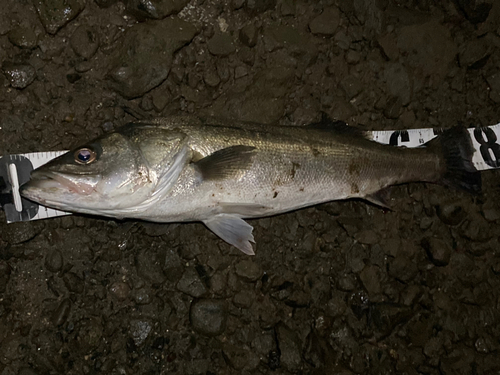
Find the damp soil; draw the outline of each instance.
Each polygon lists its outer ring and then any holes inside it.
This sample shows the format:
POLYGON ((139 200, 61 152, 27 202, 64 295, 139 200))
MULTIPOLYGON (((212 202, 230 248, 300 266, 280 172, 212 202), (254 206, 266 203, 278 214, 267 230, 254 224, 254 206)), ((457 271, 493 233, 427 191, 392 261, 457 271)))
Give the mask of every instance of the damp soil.
MULTIPOLYGON (((483 172, 483 195, 475 196, 431 184, 413 184, 391 188, 391 212, 360 201, 335 202, 252 222, 257 243, 255 256, 249 257, 230 247, 200 224, 161 224, 110 220, 78 215, 7 225, 0 211, 0 374, 369 374, 491 374, 500 372, 500 207, 498 203, 498 171, 483 172)), ((319 119, 322 113, 364 129, 400 129, 491 125, 500 122, 500 2, 491 0, 412 0, 307 1, 295 0, 125 0, 2 0, 0 15, 0 154, 67 149, 139 117, 198 114, 271 124, 305 124, 319 119)))

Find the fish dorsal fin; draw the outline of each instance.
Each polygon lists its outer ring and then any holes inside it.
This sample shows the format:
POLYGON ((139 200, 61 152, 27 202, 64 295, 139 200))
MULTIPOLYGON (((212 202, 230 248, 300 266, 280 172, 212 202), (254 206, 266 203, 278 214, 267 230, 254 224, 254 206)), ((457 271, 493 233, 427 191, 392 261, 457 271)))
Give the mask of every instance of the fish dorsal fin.
POLYGON ((344 121, 335 121, 331 119, 328 115, 323 112, 322 116, 320 121, 307 125, 306 128, 308 128, 338 134, 351 135, 370 139, 369 134, 365 131, 358 128, 347 125, 344 121))
POLYGON ((204 180, 215 180, 232 177, 233 178, 239 175, 250 167, 254 153, 256 147, 240 145, 232 146, 217 151, 193 163, 198 172, 200 172, 201 176, 204 180))
POLYGON ((209 219, 203 221, 204 224, 218 236, 229 244, 234 246, 247 255, 255 255, 251 242, 255 243, 253 235, 252 236, 253 227, 238 216, 230 214, 218 214, 209 219))

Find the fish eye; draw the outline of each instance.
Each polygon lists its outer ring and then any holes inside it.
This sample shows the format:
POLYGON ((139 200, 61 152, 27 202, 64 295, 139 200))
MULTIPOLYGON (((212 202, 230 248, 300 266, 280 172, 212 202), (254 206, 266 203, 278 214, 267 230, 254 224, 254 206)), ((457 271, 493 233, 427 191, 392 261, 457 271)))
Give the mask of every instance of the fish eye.
POLYGON ((96 155, 95 151, 94 151, 89 148, 84 147, 79 149, 75 151, 74 156, 74 160, 79 164, 85 164, 83 165, 89 164, 96 160, 96 155))

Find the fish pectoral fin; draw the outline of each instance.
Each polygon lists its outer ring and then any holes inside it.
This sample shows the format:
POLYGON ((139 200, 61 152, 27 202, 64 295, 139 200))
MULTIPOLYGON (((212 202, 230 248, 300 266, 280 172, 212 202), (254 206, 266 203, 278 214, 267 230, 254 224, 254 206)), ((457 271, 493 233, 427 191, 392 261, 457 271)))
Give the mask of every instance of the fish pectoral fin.
POLYGON ((382 189, 372 194, 365 196, 364 199, 375 205, 383 208, 392 211, 392 209, 390 205, 390 188, 386 188, 382 189))
POLYGON ((255 243, 253 235, 252 236, 253 227, 238 216, 229 214, 218 214, 213 217, 203 221, 206 226, 222 239, 240 250, 247 255, 255 255, 251 242, 255 243))
POLYGON ((195 167, 200 173, 204 180, 214 180, 232 177, 247 169, 251 164, 255 148, 251 146, 238 145, 225 148, 217 151, 193 163, 195 167))

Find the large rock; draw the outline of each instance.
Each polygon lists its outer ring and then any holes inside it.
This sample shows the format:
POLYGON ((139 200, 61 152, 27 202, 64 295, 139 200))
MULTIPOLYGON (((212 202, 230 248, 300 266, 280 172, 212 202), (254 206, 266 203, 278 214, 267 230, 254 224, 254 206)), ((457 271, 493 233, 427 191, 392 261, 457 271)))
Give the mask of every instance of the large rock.
POLYGON ((125 33, 123 44, 113 55, 113 66, 109 73, 114 89, 127 98, 139 97, 160 84, 166 79, 172 65, 173 53, 192 40, 196 33, 196 28, 191 24, 176 18, 170 18, 157 22, 148 22, 136 25, 125 33))
POLYGON ((34 0, 34 4, 36 8, 42 23, 47 32, 54 35, 58 30, 74 18, 83 10, 85 5, 83 0, 34 0))
POLYGON ((456 59, 457 48, 451 36, 450 30, 436 21, 432 20, 423 24, 418 24, 402 27, 398 34, 397 43, 398 48, 406 54, 406 59, 410 66, 421 68, 423 72, 424 76, 434 76, 437 78, 436 82, 445 77, 448 71, 448 65, 456 59))
POLYGON ((182 10, 187 4, 190 0, 127 0, 126 2, 127 10, 135 16, 140 19, 150 18, 155 19, 162 19, 172 14, 176 14, 182 10))

